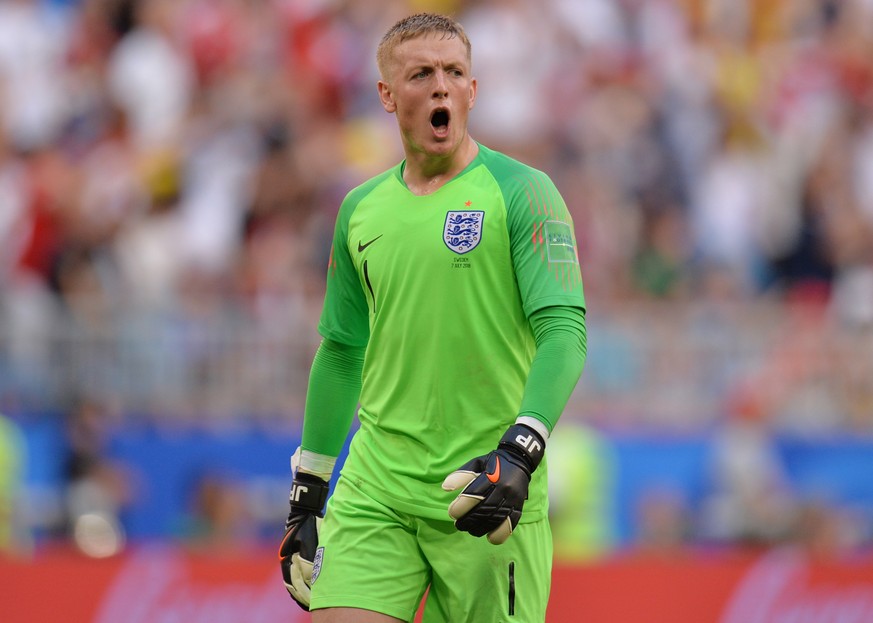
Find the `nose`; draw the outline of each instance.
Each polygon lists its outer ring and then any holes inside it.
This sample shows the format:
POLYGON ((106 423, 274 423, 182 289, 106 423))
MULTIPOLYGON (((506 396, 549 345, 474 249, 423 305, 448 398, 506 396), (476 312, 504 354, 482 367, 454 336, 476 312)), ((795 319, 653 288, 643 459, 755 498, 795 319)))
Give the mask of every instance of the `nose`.
POLYGON ((446 79, 444 73, 441 71, 434 72, 435 80, 433 96, 435 98, 444 98, 448 96, 448 92, 446 79))

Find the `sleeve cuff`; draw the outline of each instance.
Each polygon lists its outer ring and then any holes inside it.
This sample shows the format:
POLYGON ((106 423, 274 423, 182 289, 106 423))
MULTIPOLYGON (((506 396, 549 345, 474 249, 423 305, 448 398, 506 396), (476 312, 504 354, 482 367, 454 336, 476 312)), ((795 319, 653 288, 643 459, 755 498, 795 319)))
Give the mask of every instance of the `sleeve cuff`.
POLYGON ((299 447, 292 460, 292 471, 296 473, 298 469, 303 473, 311 474, 319 477, 326 481, 331 479, 337 458, 331 456, 320 454, 300 448, 299 447))
POLYGON ((518 416, 515 423, 527 426, 540 434, 544 441, 548 441, 550 433, 546 425, 539 419, 529 416, 518 416))

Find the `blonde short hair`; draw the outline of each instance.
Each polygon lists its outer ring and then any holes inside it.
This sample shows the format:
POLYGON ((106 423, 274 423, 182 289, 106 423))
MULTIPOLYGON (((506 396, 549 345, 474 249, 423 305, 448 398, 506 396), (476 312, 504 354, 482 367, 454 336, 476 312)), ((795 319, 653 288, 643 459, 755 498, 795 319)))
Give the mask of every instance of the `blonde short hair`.
POLYGON ((471 61, 471 43, 460 23, 447 16, 430 13, 418 13, 399 20, 385 34, 378 45, 376 55, 377 65, 380 73, 384 80, 387 74, 387 68, 390 63, 392 54, 395 48, 403 42, 426 34, 437 33, 448 39, 458 37, 466 47, 468 61, 471 61))

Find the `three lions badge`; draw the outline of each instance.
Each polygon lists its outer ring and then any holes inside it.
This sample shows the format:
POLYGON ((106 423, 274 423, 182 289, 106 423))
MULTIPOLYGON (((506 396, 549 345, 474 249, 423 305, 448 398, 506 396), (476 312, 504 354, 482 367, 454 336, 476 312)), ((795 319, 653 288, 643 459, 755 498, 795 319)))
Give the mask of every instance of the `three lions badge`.
POLYGON ((484 218, 484 211, 466 210, 462 211, 451 211, 447 212, 444 226, 443 239, 448 248, 459 255, 467 253, 476 247, 480 243, 482 232, 482 225, 484 218))

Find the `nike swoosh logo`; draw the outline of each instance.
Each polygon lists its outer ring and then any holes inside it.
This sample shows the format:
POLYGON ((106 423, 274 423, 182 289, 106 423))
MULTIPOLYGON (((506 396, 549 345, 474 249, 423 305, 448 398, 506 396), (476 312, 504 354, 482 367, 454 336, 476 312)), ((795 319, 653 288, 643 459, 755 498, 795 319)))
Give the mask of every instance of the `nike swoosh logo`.
POLYGON ((289 538, 291 535, 291 531, 289 530, 285 535, 280 546, 278 554, 278 557, 280 561, 284 559, 283 553, 282 553, 285 547, 286 542, 289 538))
POLYGON ((366 248, 372 244, 377 240, 382 237, 383 234, 380 234, 380 235, 373 239, 363 244, 359 241, 358 246, 358 253, 363 252, 366 248))
POLYGON ((486 472, 486 476, 491 483, 498 483, 500 476, 500 461, 499 457, 495 457, 496 464, 493 472, 491 473, 486 472))

